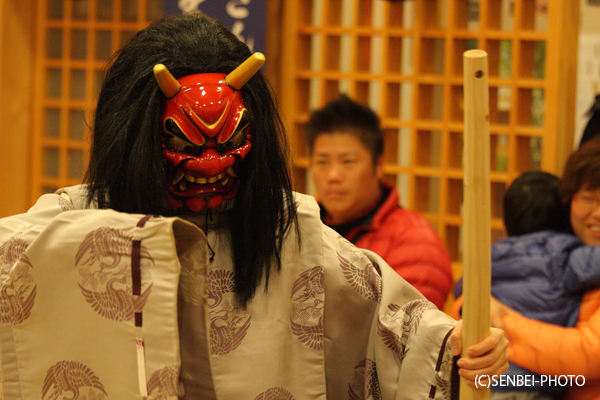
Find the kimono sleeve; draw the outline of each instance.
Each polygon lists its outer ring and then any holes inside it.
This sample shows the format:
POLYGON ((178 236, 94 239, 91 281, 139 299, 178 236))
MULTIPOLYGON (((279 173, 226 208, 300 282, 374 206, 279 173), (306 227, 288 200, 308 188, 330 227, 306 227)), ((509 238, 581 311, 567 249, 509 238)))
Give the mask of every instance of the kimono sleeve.
POLYGON ((451 381, 453 358, 449 345, 449 335, 457 322, 441 311, 399 276, 376 254, 364 251, 377 267, 382 279, 382 294, 376 322, 376 331, 372 333, 375 338, 375 360, 378 367, 380 385, 383 393, 395 393, 394 399, 405 399, 424 398, 451 399, 451 381))

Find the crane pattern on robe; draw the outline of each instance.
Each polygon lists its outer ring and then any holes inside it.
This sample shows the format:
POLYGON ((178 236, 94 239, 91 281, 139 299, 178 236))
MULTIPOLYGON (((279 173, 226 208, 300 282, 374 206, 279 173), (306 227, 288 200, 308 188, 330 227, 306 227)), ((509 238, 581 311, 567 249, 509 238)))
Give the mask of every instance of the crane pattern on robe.
POLYGON ((295 400, 291 393, 285 389, 280 387, 274 387, 276 388, 271 388, 255 397, 254 400, 295 400))
POLYGON ((0 283, 0 322, 14 325, 18 325, 27 319, 30 315, 35 302, 37 287, 31 274, 32 265, 28 257, 25 253, 29 245, 22 238, 16 237, 12 237, 0 246, 0 266, 1 270, 0 283))
POLYGON ((339 236, 338 238, 341 249, 337 253, 340 264, 346 279, 357 292, 367 299, 380 303, 381 299, 382 287, 381 277, 378 273, 376 268, 362 251, 353 245, 343 237, 339 236))
POLYGON ((210 349, 212 355, 224 355, 236 349, 241 343, 250 327, 251 321, 251 316, 247 311, 240 307, 235 305, 234 296, 234 287, 233 272, 225 270, 215 270, 208 273, 208 300, 210 320, 210 349))
POLYGON ((152 257, 146 248, 142 245, 140 249, 141 285, 141 295, 133 296, 133 287, 131 265, 132 246, 133 237, 121 230, 105 227, 101 227, 87 234, 78 249, 75 259, 75 264, 80 275, 79 287, 85 299, 98 314, 108 319, 118 321, 127 321, 133 319, 134 312, 141 311, 151 293, 152 283, 149 268, 154 262, 152 257))
POLYGON ((61 196, 59 196, 58 199, 58 203, 61 208, 62 212, 72 210, 74 207, 72 203, 72 202, 61 196))
POLYGON ((426 310, 438 310, 432 303, 425 299, 420 299, 411 301, 401 306, 394 304, 388 305, 386 312, 378 321, 377 330, 378 334, 386 345, 398 354, 401 363, 410 349, 410 343, 411 333, 416 333, 423 314, 426 310))
POLYGON ((323 266, 316 266, 301 273, 294 283, 291 295, 292 310, 291 323, 293 334, 305 345, 313 349, 322 350, 323 346, 324 329, 323 324, 325 287, 324 289, 324 270, 323 266))
POLYGON ((60 361, 52 366, 48 371, 44 380, 42 391, 42 400, 59 400, 66 399, 73 400, 88 399, 102 400, 106 399, 108 395, 98 376, 87 366, 79 362, 73 361, 60 361), (86 387, 88 389, 87 394, 82 393, 86 387))
POLYGON ((206 296, 207 284, 207 280, 203 266, 207 264, 207 256, 205 251, 199 259, 188 259, 189 255, 182 255, 180 259, 182 265, 189 265, 189 268, 182 268, 179 283, 179 290, 178 294, 183 301, 197 306, 204 305, 207 301, 206 296))
POLYGON ((436 387, 441 389, 444 396, 444 399, 449 400, 451 399, 451 377, 453 362, 453 356, 450 347, 450 341, 448 340, 446 344, 446 350, 443 356, 439 371, 437 371, 436 376, 436 387))
POLYGON ((183 385, 180 383, 179 378, 180 367, 176 365, 169 365, 154 372, 148 381, 147 388, 149 397, 147 398, 150 400, 167 400, 174 397, 182 397, 184 394, 183 385))
POLYGON ((358 363, 354 369, 354 376, 352 381, 349 385, 348 395, 350 400, 362 400, 366 399, 381 400, 382 398, 381 390, 379 384, 375 362, 368 358, 358 363))

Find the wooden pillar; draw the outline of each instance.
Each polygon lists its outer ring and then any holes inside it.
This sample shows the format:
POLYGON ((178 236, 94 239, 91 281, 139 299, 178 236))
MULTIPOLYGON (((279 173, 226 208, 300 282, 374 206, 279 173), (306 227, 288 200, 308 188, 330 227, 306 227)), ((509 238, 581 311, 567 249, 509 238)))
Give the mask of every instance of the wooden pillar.
POLYGON ((34 31, 33 26, 35 5, 33 0, 0 0, 0 96, 2 103, 0 110, 0 176, 0 218, 25 211, 32 204, 28 204, 28 178, 30 159, 29 139, 31 134, 33 79, 34 31))

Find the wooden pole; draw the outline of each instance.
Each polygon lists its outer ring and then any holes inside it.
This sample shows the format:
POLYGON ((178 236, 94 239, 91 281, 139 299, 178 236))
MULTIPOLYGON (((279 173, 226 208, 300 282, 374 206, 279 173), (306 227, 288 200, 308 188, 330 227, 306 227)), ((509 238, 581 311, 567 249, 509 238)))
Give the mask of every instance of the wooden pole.
MULTIPOLYGON (((491 251, 491 220, 489 118, 489 99, 487 53, 481 50, 469 50, 464 53, 464 202, 463 249, 463 341, 462 346, 463 352, 489 335, 490 331, 491 251)), ((489 389, 476 389, 468 386, 463 378, 461 378, 460 391, 460 400, 489 399, 489 389)))

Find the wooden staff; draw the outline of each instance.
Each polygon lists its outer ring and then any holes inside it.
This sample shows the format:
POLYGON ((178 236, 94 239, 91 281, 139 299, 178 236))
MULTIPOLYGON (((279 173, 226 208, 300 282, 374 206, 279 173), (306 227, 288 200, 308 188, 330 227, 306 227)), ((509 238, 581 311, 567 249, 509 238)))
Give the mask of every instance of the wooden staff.
MULTIPOLYGON (((481 50, 469 50, 464 53, 464 202, 463 249, 463 336, 462 347, 464 352, 471 346, 481 341, 490 334, 491 249, 491 220, 489 118, 489 99, 487 53, 481 50)), ((489 389, 471 388, 461 377, 460 392, 460 400, 489 399, 489 389)))

